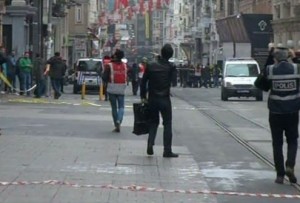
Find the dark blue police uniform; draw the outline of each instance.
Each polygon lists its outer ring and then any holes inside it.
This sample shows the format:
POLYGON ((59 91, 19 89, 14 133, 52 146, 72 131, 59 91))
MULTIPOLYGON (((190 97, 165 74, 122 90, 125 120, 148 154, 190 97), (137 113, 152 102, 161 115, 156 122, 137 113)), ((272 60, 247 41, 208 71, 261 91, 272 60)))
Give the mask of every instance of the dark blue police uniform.
POLYGON ((268 101, 269 115, 269 122, 272 136, 273 152, 275 166, 277 173, 277 177, 282 177, 286 174, 285 167, 293 170, 294 169, 298 145, 298 135, 299 137, 298 129, 299 117, 300 95, 299 87, 300 73, 298 66, 287 61, 281 61, 277 64, 271 65, 264 70, 264 74, 268 79, 270 87, 270 92, 268 101), (283 144, 283 132, 285 132, 288 147, 287 158, 284 167, 283 144))

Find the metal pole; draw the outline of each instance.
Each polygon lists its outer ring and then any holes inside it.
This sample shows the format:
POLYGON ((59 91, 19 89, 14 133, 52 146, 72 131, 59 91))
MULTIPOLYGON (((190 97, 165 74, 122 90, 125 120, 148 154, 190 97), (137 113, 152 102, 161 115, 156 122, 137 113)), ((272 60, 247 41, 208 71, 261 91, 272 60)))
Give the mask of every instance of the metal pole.
POLYGON ((214 36, 213 36, 215 32, 214 27, 214 10, 213 5, 214 7, 212 0, 210 0, 210 12, 211 10, 210 15, 210 37, 209 52, 209 62, 211 66, 213 63, 212 59, 213 45, 214 36))
POLYGON ((3 15, 5 12, 5 2, 4 0, 0 0, 0 46, 2 46, 3 42, 3 21, 2 23, 3 19, 3 15))
MULTIPOLYGON (((47 44, 47 51, 46 56, 48 61, 51 57, 52 53, 52 46, 53 42, 52 37, 52 8, 53 0, 48 0, 48 23, 47 27, 48 35, 46 46, 47 44)), ((51 96, 51 83, 49 75, 47 78, 47 94, 50 98, 51 96)))
POLYGON ((162 11, 163 15, 163 35, 162 46, 165 44, 166 40, 166 25, 167 27, 166 18, 166 10, 164 7, 162 11))
POLYGON ((52 52, 52 46, 53 42, 52 37, 52 8, 53 0, 48 0, 48 22, 47 29, 48 33, 47 46, 47 58, 48 60, 51 56, 52 52))

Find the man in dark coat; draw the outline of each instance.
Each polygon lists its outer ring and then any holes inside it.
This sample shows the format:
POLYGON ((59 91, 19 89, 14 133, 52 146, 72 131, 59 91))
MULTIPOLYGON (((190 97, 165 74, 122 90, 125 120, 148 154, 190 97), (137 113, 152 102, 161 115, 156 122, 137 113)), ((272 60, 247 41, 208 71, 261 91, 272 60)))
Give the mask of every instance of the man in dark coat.
POLYGON ((153 155, 153 147, 159 124, 159 114, 161 113, 163 119, 164 131, 163 137, 164 149, 163 157, 167 157, 169 158, 176 157, 179 155, 172 152, 172 108, 170 96, 171 96, 170 90, 173 76, 176 72, 176 67, 168 61, 173 55, 173 47, 169 44, 165 44, 161 50, 161 57, 159 57, 157 61, 148 64, 142 79, 140 95, 142 100, 148 102, 149 106, 149 124, 150 124, 148 141, 147 150, 147 155, 153 155))
POLYGON ((33 76, 36 82, 37 87, 36 88, 34 93, 36 98, 40 98, 41 96, 45 94, 46 87, 45 74, 44 76, 45 68, 45 64, 43 60, 40 56, 39 54, 36 54, 35 58, 33 61, 33 76))
POLYGON ((46 73, 49 73, 53 90, 54 90, 54 99, 59 99, 59 98, 61 95, 61 81, 65 72, 66 68, 66 65, 61 57, 59 52, 56 52, 54 56, 50 58, 47 62, 47 66, 46 73))

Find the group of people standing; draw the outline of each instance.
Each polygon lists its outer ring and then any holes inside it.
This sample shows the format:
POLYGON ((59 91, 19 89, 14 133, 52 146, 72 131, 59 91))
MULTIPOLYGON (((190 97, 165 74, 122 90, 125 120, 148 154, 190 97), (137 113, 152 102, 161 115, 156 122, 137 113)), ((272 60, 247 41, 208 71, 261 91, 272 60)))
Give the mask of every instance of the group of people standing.
POLYGON ((2 86, 1 84, 2 91, 12 93, 16 92, 16 83, 18 79, 19 83, 20 94, 26 93, 29 97, 30 93, 31 92, 25 90, 30 89, 31 85, 31 80, 33 65, 28 52, 25 52, 23 56, 18 58, 16 56, 14 51, 13 51, 8 55, 6 54, 6 50, 4 47, 0 47, 0 61, 1 71, 7 78, 11 86, 10 86, 2 81, 2 86))
POLYGON ((63 92, 63 78, 67 69, 66 61, 62 59, 59 52, 55 52, 57 53, 46 62, 38 53, 33 57, 31 57, 29 52, 25 52, 21 57, 17 58, 14 50, 8 56, 6 53, 6 49, 2 47, 0 49, 0 70, 7 79, 9 83, 8 85, 3 81, 1 81, 1 88, 3 93, 14 93, 22 95, 31 96, 32 89, 34 89, 33 93, 36 98, 39 98, 43 96, 48 96, 47 85, 47 80, 49 76, 50 78, 51 84, 54 91, 54 98, 57 99, 61 96, 61 92, 63 92), (32 88, 34 84, 36 84, 36 88, 32 88), (17 87, 17 83, 19 83, 19 87, 17 87))
POLYGON ((186 65, 179 64, 178 69, 180 85, 182 87, 204 87, 206 88, 211 87, 209 88, 215 87, 219 87, 220 83, 219 80, 221 76, 221 68, 217 65, 216 64, 212 66, 208 63, 206 66, 198 64, 196 66, 192 65, 184 64, 186 65))

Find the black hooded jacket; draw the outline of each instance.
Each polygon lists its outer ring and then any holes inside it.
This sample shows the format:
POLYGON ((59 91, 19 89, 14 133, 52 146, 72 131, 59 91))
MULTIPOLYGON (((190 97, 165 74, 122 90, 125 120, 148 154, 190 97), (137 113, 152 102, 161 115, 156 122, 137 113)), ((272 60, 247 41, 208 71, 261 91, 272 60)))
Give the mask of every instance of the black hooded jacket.
POLYGON ((172 78, 174 78, 174 74, 176 74, 176 67, 166 59, 160 57, 156 62, 152 62, 146 65, 145 73, 144 73, 141 85, 141 91, 140 95, 142 99, 146 99, 147 97, 147 93, 149 93, 149 100, 153 97, 169 97, 170 95, 170 89, 172 81, 172 78))

